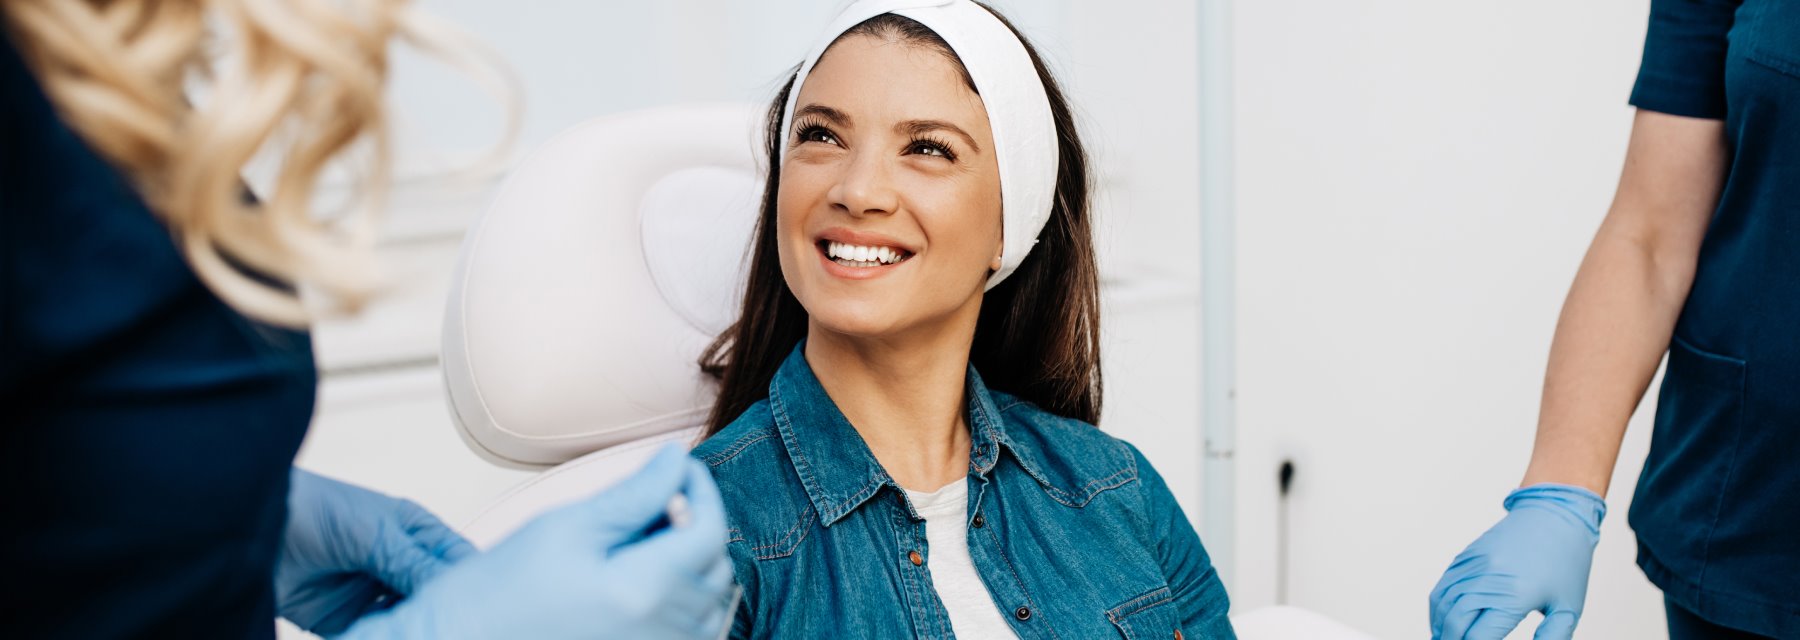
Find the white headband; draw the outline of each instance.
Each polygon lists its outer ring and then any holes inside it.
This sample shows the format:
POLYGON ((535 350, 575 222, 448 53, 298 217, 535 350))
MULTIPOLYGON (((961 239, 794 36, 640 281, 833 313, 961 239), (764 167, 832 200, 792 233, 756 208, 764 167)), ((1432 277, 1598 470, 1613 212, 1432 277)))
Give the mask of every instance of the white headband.
POLYGON ((783 136, 789 135, 797 99, 807 76, 828 47, 844 32, 871 18, 890 13, 918 21, 944 39, 960 59, 982 99, 994 137, 1002 194, 1004 244, 1001 268, 990 276, 985 287, 991 289, 1014 271, 1028 254, 1051 213, 1059 161, 1058 141, 1046 91, 1023 43, 1007 26, 986 9, 970 0, 862 0, 846 8, 834 21, 802 65, 787 98, 782 121, 783 136))

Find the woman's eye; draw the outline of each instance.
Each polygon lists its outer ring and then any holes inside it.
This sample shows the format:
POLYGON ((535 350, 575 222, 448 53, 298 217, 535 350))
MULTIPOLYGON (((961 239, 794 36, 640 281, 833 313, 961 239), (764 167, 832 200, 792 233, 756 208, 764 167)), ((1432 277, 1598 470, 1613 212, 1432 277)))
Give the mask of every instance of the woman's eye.
POLYGON ((953 160, 955 156, 943 145, 935 142, 925 141, 919 141, 914 143, 909 150, 911 153, 944 158, 953 160))
POLYGON ((830 131, 823 128, 814 126, 803 129, 799 133, 800 142, 818 142, 828 144, 837 144, 837 139, 830 131))

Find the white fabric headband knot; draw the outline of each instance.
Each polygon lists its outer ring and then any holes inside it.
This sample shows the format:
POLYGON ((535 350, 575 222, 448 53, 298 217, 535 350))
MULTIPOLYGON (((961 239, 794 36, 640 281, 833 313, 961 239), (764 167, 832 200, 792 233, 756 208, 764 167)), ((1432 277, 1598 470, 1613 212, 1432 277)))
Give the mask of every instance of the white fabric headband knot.
POLYGON ((871 18, 890 12, 919 22, 943 38, 961 60, 982 99, 994 138, 1002 195, 1004 237, 1001 268, 991 275, 985 287, 990 290, 1014 271, 1030 251, 1051 213, 1059 161, 1057 136, 1045 88, 1023 43, 999 18, 970 0, 862 0, 846 8, 834 21, 800 67, 783 112, 782 133, 788 136, 800 91, 808 75, 828 47, 846 31, 871 18))

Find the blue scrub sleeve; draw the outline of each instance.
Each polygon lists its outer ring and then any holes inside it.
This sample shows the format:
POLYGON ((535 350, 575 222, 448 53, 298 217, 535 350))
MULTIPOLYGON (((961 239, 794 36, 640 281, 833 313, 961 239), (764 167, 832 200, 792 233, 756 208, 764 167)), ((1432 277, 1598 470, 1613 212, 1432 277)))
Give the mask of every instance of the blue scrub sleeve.
POLYGON ((1726 116, 1725 64, 1728 43, 1727 36, 1741 0, 1653 0, 1640 70, 1629 103, 1642 109, 1695 118, 1722 119, 1726 116))

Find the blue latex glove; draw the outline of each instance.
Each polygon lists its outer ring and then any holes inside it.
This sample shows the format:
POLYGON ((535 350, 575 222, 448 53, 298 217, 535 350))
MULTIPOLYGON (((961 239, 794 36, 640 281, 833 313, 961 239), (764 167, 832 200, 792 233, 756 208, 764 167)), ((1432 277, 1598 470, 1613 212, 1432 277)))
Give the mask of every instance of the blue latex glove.
POLYGON ((1532 611, 1541 611, 1545 617, 1534 635, 1537 640, 1570 640, 1582 612, 1591 564, 1606 506, 1602 498, 1585 488, 1547 483, 1518 489, 1509 494, 1504 504, 1509 513, 1455 558, 1430 595, 1430 618, 1433 640, 1501 640, 1532 611))
POLYGON ((397 607, 364 618, 348 631, 345 638, 439 638, 560 640, 565 638, 714 640, 726 623, 733 571, 725 554, 726 528, 722 500, 705 466, 669 445, 635 475, 599 495, 543 514, 491 550, 458 563, 397 607), (672 497, 686 495, 689 517, 687 523, 670 525, 665 515, 672 497))
POLYGON ((476 552, 470 544, 419 505, 295 468, 291 475, 288 519, 275 572, 276 603, 279 615, 307 630, 324 635, 341 632, 366 613, 386 607, 414 591, 452 563, 476 552))

